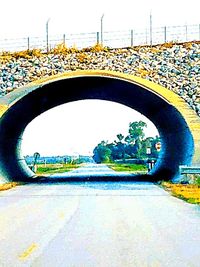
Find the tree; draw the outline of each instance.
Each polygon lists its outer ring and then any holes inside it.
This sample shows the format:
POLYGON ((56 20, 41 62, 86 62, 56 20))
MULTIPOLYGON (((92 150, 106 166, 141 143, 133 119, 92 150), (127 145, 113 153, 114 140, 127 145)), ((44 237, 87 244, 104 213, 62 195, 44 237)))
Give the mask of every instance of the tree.
POLYGON ((97 145, 94 150, 93 153, 94 154, 93 159, 98 163, 107 163, 111 161, 111 153, 112 153, 110 148, 107 146, 107 142, 103 141, 97 145))
POLYGON ((150 137, 145 138, 144 129, 148 125, 142 121, 136 121, 129 124, 129 128, 128 130, 129 134, 125 137, 124 135, 120 134, 117 135, 117 139, 110 143, 103 141, 95 147, 93 159, 97 162, 109 162, 113 160, 123 159, 124 160, 128 158, 136 158, 138 159, 147 157, 147 148, 150 148, 151 153, 150 156, 156 158, 158 157, 158 152, 156 149, 155 144, 161 140, 158 136, 154 138, 150 137))
POLYGON ((144 132, 144 127, 147 127, 147 125, 145 122, 141 121, 136 121, 129 124, 129 131, 128 129, 129 134, 125 139, 126 143, 127 141, 129 154, 132 157, 141 158, 142 156, 142 150, 141 152, 142 146, 142 141, 145 135, 144 132), (131 150, 131 154, 130 152, 131 150))
POLYGON ((138 121, 131 123, 129 125, 129 140, 135 141, 139 139, 140 140, 142 140, 144 137, 145 136, 144 131, 144 127, 147 127, 147 124, 146 123, 142 121, 140 121, 136 122, 138 121))
POLYGON ((122 141, 124 138, 125 137, 121 134, 118 134, 117 137, 120 143, 121 141, 122 143, 122 141))

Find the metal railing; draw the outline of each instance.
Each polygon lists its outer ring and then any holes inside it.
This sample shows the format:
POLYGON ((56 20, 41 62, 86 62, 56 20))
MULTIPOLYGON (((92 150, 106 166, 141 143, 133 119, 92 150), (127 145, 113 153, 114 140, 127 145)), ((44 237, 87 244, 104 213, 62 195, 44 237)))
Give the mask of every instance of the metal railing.
POLYGON ((32 37, 13 39, 4 39, 0 40, 0 52, 9 51, 20 51, 25 50, 40 49, 45 52, 53 48, 58 44, 65 43, 67 47, 71 47, 75 46, 79 49, 92 46, 97 43, 103 42, 103 45, 112 48, 128 47, 133 46, 144 45, 159 44, 169 42, 179 42, 196 41, 200 40, 200 23, 195 25, 169 26, 148 29, 135 29, 120 31, 113 31, 98 33, 100 32, 80 33, 74 34, 70 33, 66 33, 62 35, 52 36, 47 35, 42 37, 32 37), (101 34, 101 40, 99 39, 101 34))

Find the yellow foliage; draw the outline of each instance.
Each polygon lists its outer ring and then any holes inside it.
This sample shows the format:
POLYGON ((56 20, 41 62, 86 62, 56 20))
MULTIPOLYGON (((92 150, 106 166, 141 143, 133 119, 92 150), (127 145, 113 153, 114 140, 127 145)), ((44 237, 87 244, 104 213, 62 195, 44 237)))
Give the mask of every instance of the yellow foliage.
POLYGON ((162 47, 167 48, 172 48, 174 46, 174 42, 167 42, 169 43, 165 43, 161 45, 162 47))
POLYGON ((137 71, 135 72, 139 73, 140 77, 145 77, 151 72, 148 71, 143 68, 139 68, 135 70, 137 71))
POLYGON ((70 53, 77 53, 81 51, 76 47, 75 43, 72 48, 69 48, 70 53))
POLYGON ((19 184, 16 182, 12 182, 10 183, 0 184, 0 191, 2 191, 10 189, 17 186, 19 184))
POLYGON ((69 53, 69 49, 66 47, 65 43, 59 43, 61 44, 57 44, 50 52, 50 53, 55 54, 68 54, 69 53))
POLYGON ((31 56, 41 57, 43 55, 40 49, 34 49, 32 50, 28 50, 28 55, 31 56))
POLYGON ((14 58, 18 59, 19 58, 24 58, 28 59, 34 56, 37 57, 41 57, 42 55, 42 53, 40 49, 34 49, 32 50, 27 50, 11 53, 11 54, 14 58))
POLYGON ((52 54, 64 54, 64 55, 72 53, 78 53, 79 51, 79 50, 74 44, 73 47, 69 48, 67 47, 65 43, 59 43, 61 44, 57 44, 50 52, 52 54))
POLYGON ((184 48, 188 49, 192 49, 194 43, 197 43, 198 45, 198 41, 194 42, 187 42, 182 44, 184 48))
POLYGON ((10 59, 11 61, 12 56, 8 55, 0 55, 0 64, 4 64, 7 63, 10 59))
POLYGON ((26 50, 24 51, 14 52, 13 55, 13 57, 17 59, 20 58, 26 58, 27 59, 32 57, 30 56, 28 51, 26 50))
POLYGON ((85 53, 81 53, 77 55, 77 59, 78 59, 80 63, 88 62, 89 58, 89 56, 85 53))
POLYGON ((0 54, 1 57, 10 57, 11 56, 11 52, 6 51, 2 51, 0 54))
POLYGON ((66 43, 59 43, 61 44, 57 44, 50 52, 52 54, 68 54, 73 53, 90 52, 100 52, 104 51, 107 52, 108 50, 108 48, 98 43, 91 47, 84 48, 80 49, 78 49, 74 43, 73 47, 69 48, 64 44, 66 43))
POLYGON ((200 204, 200 186, 196 185, 184 184, 175 184, 167 182, 163 182, 162 185, 163 187, 172 193, 172 195, 176 196, 185 200, 191 203, 193 203, 200 204))
POLYGON ((95 53, 102 52, 108 52, 109 50, 109 48, 108 47, 104 47, 102 44, 98 43, 95 44, 95 45, 91 47, 84 48, 80 51, 85 52, 91 52, 95 53))
POLYGON ((105 47, 101 44, 98 43, 91 48, 91 52, 97 52, 106 51, 104 52, 108 51, 108 48, 105 47))
POLYGON ((152 53, 157 53, 162 52, 160 50, 154 47, 152 47, 151 50, 152 53))

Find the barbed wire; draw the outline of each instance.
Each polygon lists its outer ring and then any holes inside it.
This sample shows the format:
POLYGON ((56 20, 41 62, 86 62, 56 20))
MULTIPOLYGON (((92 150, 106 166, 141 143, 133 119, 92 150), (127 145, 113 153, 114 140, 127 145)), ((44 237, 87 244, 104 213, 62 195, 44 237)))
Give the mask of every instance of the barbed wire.
POLYGON ((4 52, 6 51, 11 52, 16 51, 36 49, 40 49, 43 51, 48 51, 49 48, 54 48, 57 44, 64 43, 68 47, 76 46, 79 49, 91 46, 97 43, 101 43, 105 46, 112 48, 128 47, 131 46, 144 45, 159 44, 169 42, 179 42, 196 41, 200 40, 200 23, 195 25, 185 25, 171 26, 159 27, 151 29, 137 29, 114 31, 103 32, 103 38, 104 39, 100 40, 100 32, 72 33, 65 33, 61 35, 49 36, 16 38, 8 39, 0 39, 0 52, 4 52))

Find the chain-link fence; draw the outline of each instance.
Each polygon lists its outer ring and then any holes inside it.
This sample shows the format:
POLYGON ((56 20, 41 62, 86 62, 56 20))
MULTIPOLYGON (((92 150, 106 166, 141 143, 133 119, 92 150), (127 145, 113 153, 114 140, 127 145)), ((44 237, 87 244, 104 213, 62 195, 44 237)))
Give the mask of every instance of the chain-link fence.
POLYGON ((195 25, 170 26, 160 27, 151 29, 136 29, 120 31, 99 32, 81 33, 74 34, 66 33, 62 35, 52 36, 47 35, 42 37, 31 37, 16 39, 4 39, 0 40, 0 52, 7 51, 16 51, 29 50, 37 48, 43 51, 48 51, 53 48, 58 44, 65 43, 67 47, 71 47, 76 46, 78 49, 92 46, 97 43, 101 43, 105 46, 112 48, 127 47, 140 45, 144 45, 159 44, 169 42, 180 42, 195 41, 200 40, 200 23, 195 25))

